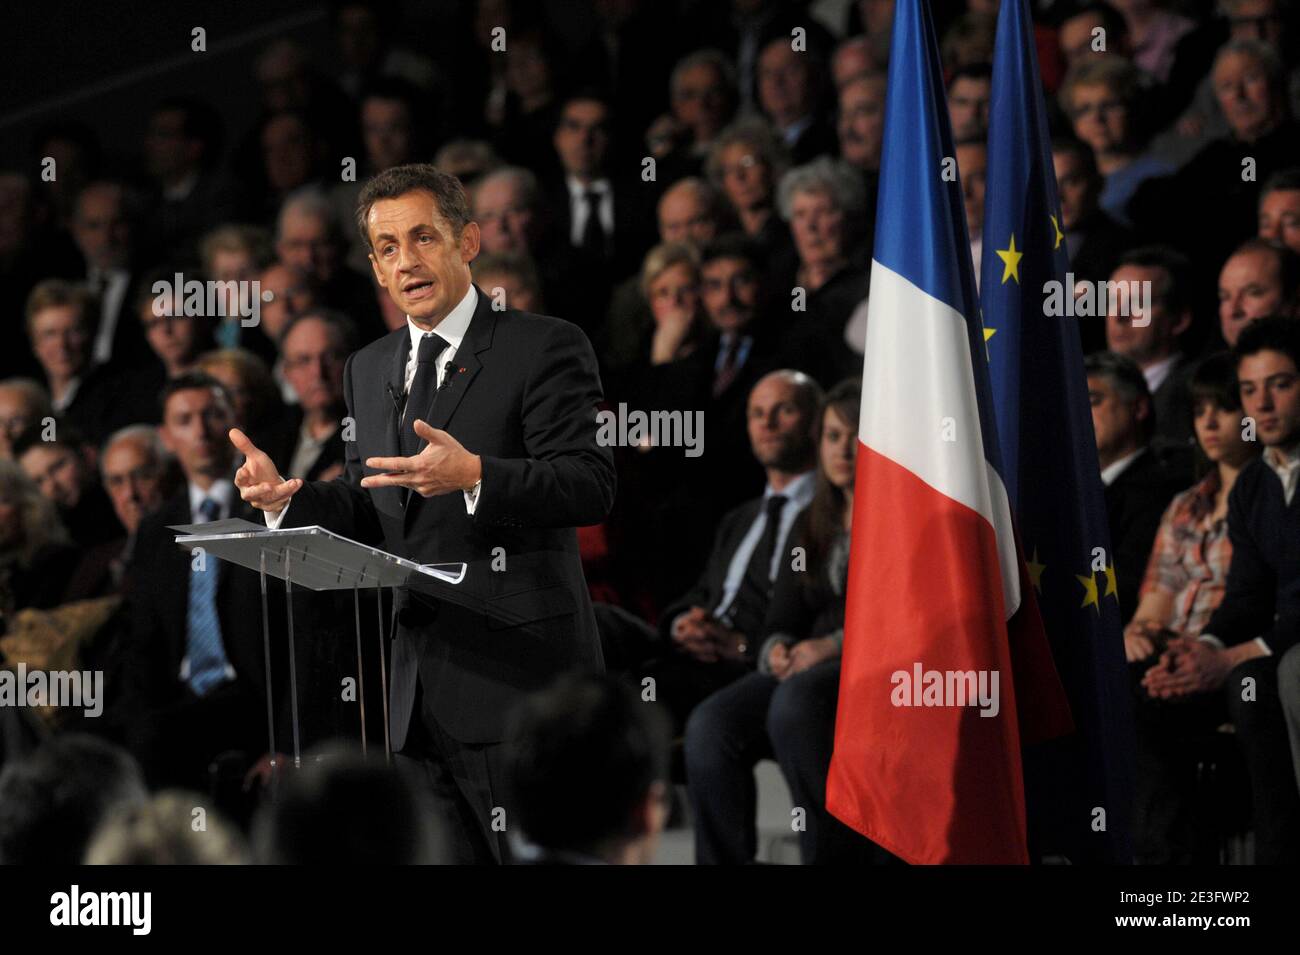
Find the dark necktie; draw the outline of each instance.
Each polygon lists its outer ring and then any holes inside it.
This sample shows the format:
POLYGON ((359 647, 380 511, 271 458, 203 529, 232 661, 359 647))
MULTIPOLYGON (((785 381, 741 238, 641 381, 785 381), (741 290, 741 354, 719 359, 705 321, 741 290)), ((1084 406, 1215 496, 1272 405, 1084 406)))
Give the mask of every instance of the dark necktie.
POLYGON ((416 419, 426 420, 437 391, 437 359, 448 346, 447 342, 435 333, 421 337, 417 357, 417 367, 406 402, 400 434, 400 449, 403 456, 415 456, 424 440, 415 433, 413 425, 416 419))
POLYGON ((748 563, 739 588, 731 604, 723 615, 730 623, 731 628, 754 640, 765 618, 772 587, 771 566, 779 533, 781 515, 788 499, 783 495, 773 495, 766 500, 766 523, 748 563))
POLYGON ((607 236, 600 215, 601 192, 591 189, 584 192, 584 197, 587 213, 582 239, 582 249, 594 257, 604 258, 606 253, 607 236))
POLYGON ((740 342, 740 335, 732 334, 723 342, 724 355, 722 364, 715 376, 712 393, 715 398, 719 397, 731 384, 735 379, 738 369, 736 364, 740 342))

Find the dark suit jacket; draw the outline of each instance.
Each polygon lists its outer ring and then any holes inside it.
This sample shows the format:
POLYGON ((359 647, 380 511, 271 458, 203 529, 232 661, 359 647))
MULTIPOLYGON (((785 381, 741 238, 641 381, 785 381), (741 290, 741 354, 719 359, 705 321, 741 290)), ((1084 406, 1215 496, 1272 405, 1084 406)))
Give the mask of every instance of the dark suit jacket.
POLYGON ((128 368, 119 368, 116 364, 92 366, 84 376, 72 401, 61 415, 99 447, 114 431, 132 424, 158 422, 160 418, 158 396, 167 379, 163 367, 155 358, 145 363, 128 368))
MULTIPOLYGON (((299 440, 303 417, 302 409, 297 404, 286 408, 279 421, 264 430, 266 443, 258 443, 259 447, 269 455, 282 474, 287 475, 299 440)), ((345 449, 341 428, 330 436, 308 469, 304 479, 310 481, 318 479, 321 473, 335 465, 345 463, 345 449)))
POLYGON ((1294 494, 1289 505, 1284 500, 1280 479, 1262 459, 1255 459, 1242 470, 1230 493, 1228 527, 1233 550, 1225 597, 1203 630, 1232 646, 1261 636, 1278 657, 1300 641, 1300 493, 1294 494))
MULTIPOLYGON (((764 507, 765 497, 759 496, 737 507, 724 516, 720 524, 708 562, 696 585, 666 609, 660 619, 660 631, 666 641, 671 641, 671 629, 674 618, 694 606, 702 607, 712 612, 722 599, 728 570, 738 548, 764 507)), ((778 542, 778 551, 788 551, 791 544, 801 536, 807 511, 796 517, 786 538, 778 542)), ((766 635, 767 627, 765 622, 764 633, 749 634, 749 662, 754 665, 762 636, 766 635)), ((777 578, 778 582, 790 561, 782 561, 777 578)), ((775 601, 777 581, 773 581, 771 600, 775 601)), ((772 608, 769 604, 766 617, 771 620, 772 608)))
POLYGON ((709 499, 712 514, 723 514, 762 491, 766 476, 753 454, 748 435, 747 403, 750 391, 762 376, 776 368, 782 358, 777 342, 760 317, 740 333, 753 339, 748 354, 730 384, 716 397, 712 392, 722 339, 716 331, 710 330, 697 348, 686 357, 667 364, 647 368, 640 408, 704 410, 704 453, 701 457, 704 485, 689 489, 692 495, 709 499))
POLYGON ((1189 383, 1194 364, 1180 355, 1159 388, 1152 395, 1156 429, 1153 446, 1169 470, 1173 472, 1184 486, 1191 484, 1195 442, 1195 436, 1192 421, 1192 401, 1189 383))
MULTIPOLYGON (((192 523, 187 486, 183 486, 157 510, 141 521, 128 577, 127 603, 130 620, 131 685, 128 689, 133 706, 154 709, 182 699, 187 689, 178 676, 187 647, 187 616, 191 554, 175 543, 176 533, 167 526, 192 523)), ((255 572, 218 560, 217 609, 225 653, 236 673, 235 689, 247 697, 251 705, 264 704, 266 688, 259 575, 255 572)), ((259 513, 236 502, 233 516, 261 522, 259 513)), ((273 635, 285 633, 275 613, 271 621, 273 635)), ((284 669, 273 665, 273 673, 284 673, 284 669)))
POLYGON ((693 587, 666 607, 659 621, 659 628, 665 640, 671 641, 671 627, 675 618, 692 607, 698 606, 712 612, 722 598, 728 569, 737 549, 763 508, 763 497, 757 497, 733 509, 722 518, 707 562, 699 578, 693 587))
MULTIPOLYGON (((650 202, 647 190, 639 180, 628 181, 610 176, 613 200, 614 232, 612 238, 612 250, 604 265, 613 280, 617 281, 636 272, 640 266, 644 255, 657 240, 655 211, 650 202)), ((561 176, 548 186, 548 199, 553 216, 552 231, 559 239, 573 247, 570 239, 572 224, 572 204, 565 177, 561 176)), ((600 276, 600 264, 588 263, 597 269, 596 279, 600 276)), ((584 277, 584 282, 591 281, 591 277, 584 277)))
POLYGON ((413 494, 406 506, 402 488, 362 489, 359 484, 369 457, 398 455, 398 411, 385 386, 401 395, 411 336, 403 327, 351 355, 345 371, 346 404, 355 424, 356 441, 346 443, 346 473, 333 481, 308 483, 292 498, 285 526, 319 525, 420 563, 467 562, 463 587, 510 612, 523 623, 509 626, 459 606, 398 591, 398 630, 392 653, 390 691, 392 744, 399 750, 406 740, 416 697, 417 672, 426 707, 446 732, 466 744, 502 741, 507 710, 519 700, 567 670, 603 668, 596 626, 582 571, 575 527, 602 522, 611 508, 615 487, 612 452, 597 443, 596 407, 602 396, 593 350, 581 330, 566 321, 510 310, 498 313, 480 289, 476 311, 455 359, 454 376, 420 416, 435 428, 444 429, 482 459, 482 484, 475 515, 468 515, 463 493, 426 498, 413 494), (493 570, 494 558, 504 555, 506 570, 493 570))
MULTIPOLYGON (((1078 226, 1079 241, 1070 260, 1070 270, 1076 282, 1083 281, 1095 282, 1108 280, 1122 255, 1136 243, 1133 233, 1098 208, 1078 226)), ((1078 318, 1082 346, 1085 354, 1106 349, 1105 316, 1078 318)))
POLYGON ((1127 623, 1137 607, 1138 594, 1161 518, 1173 495, 1183 488, 1183 484, 1167 471, 1155 453, 1149 447, 1123 471, 1104 491, 1109 521, 1110 537, 1122 620, 1127 623))

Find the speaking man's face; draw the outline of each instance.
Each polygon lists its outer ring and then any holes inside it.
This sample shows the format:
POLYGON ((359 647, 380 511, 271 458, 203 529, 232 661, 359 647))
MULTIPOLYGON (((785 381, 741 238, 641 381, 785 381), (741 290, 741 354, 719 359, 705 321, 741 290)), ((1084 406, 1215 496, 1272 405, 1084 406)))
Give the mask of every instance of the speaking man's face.
POLYGON ((430 329, 443 319, 465 296, 471 281, 469 264, 479 253, 480 235, 477 223, 467 223, 458 237, 441 212, 434 196, 422 189, 391 199, 378 200, 369 210, 367 224, 371 245, 370 259, 377 279, 398 306, 418 325, 430 329))

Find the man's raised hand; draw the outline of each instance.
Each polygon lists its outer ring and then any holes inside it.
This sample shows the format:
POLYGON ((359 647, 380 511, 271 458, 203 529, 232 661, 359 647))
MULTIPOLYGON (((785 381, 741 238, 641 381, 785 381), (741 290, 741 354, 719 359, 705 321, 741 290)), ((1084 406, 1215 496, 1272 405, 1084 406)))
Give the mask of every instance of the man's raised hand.
POLYGON ((448 432, 434 428, 418 418, 412 425, 417 436, 429 443, 415 455, 410 457, 371 457, 365 460, 366 467, 379 470, 384 473, 362 477, 360 484, 364 488, 395 487, 407 487, 425 498, 472 488, 482 478, 481 462, 478 456, 470 453, 448 432))
POLYGON ((254 507, 274 515, 279 513, 288 503, 293 494, 302 487, 303 481, 298 478, 283 480, 269 457, 262 451, 239 429, 233 427, 228 434, 236 449, 245 455, 245 463, 237 470, 234 480, 242 499, 254 507))

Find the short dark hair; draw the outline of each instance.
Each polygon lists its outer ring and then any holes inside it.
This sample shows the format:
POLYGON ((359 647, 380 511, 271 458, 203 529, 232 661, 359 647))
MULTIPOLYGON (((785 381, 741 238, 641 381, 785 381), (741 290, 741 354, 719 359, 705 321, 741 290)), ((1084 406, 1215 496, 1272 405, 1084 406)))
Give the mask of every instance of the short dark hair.
POLYGON ((1300 320, 1278 316, 1268 316, 1249 323, 1243 329, 1232 351, 1235 366, 1239 366, 1242 359, 1266 350, 1276 351, 1288 356, 1300 371, 1300 320))
POLYGON ((442 851, 441 824, 426 796, 395 768, 351 755, 334 753, 307 764, 302 772, 290 775, 278 800, 268 803, 255 820, 254 838, 260 861, 270 864, 425 864, 439 862, 442 851))
POLYGON ((1146 378, 1137 363, 1126 356, 1108 351, 1101 351, 1088 354, 1084 360, 1086 376, 1101 377, 1114 389, 1122 401, 1134 405, 1145 399, 1150 410, 1143 428, 1143 441, 1149 441, 1154 433, 1156 425, 1154 404, 1146 378))
POLYGON ((544 849, 588 852, 628 834, 629 817, 656 781, 668 781, 670 734, 665 716, 656 704, 643 702, 634 691, 601 674, 576 674, 561 678, 555 685, 527 699, 513 714, 506 782, 513 799, 515 814, 527 839, 544 849))
POLYGON ((92 834, 101 821, 116 807, 142 803, 147 795, 140 767, 131 755, 118 746, 85 734, 69 734, 50 738, 31 754, 7 763, 0 775, 0 864, 13 864, 79 865, 92 834))
POLYGON ((48 441, 43 438, 45 428, 41 422, 35 422, 23 429, 14 440, 12 444, 12 455, 16 460, 33 447, 66 447, 75 451, 83 449, 87 443, 85 436, 77 427, 62 418, 57 418, 54 425, 54 437, 48 441))
POLYGON ((203 146, 204 153, 201 161, 204 166, 211 166, 222 146, 223 130, 220 112, 205 100, 190 96, 178 96, 165 99, 156 104, 150 113, 151 117, 164 112, 180 112, 183 117, 183 133, 187 138, 199 140, 203 146))
POLYGON ((1084 173, 1090 181, 1098 181, 1102 179, 1097 166, 1095 157, 1090 147, 1073 136, 1060 136, 1053 138, 1051 145, 1053 154, 1060 153, 1076 158, 1081 165, 1084 173))
POLYGON ((762 271, 763 258, 760 251, 752 239, 742 232, 730 232, 718 236, 704 245, 700 255, 700 268, 714 261, 721 259, 743 259, 756 271, 762 271))
POLYGON ((1260 192, 1260 201, 1270 193, 1278 191, 1300 191, 1300 167, 1293 166, 1278 171, 1269 176, 1262 185, 1260 192))
POLYGON ((952 73, 946 88, 950 91, 957 80, 962 79, 987 80, 991 81, 993 72, 992 64, 985 62, 967 63, 955 69, 952 73))
POLYGON ((1240 393, 1236 375, 1236 364, 1231 352, 1225 350, 1209 354, 1196 365, 1189 380, 1189 389, 1193 414, 1200 403, 1206 401, 1225 411, 1236 411, 1241 409, 1240 393))
POLYGON ((393 167, 378 174, 365 184, 358 200, 356 224, 367 248, 372 248, 367 221, 370 208, 378 201, 397 198, 417 191, 427 192, 435 199, 439 212, 452 228, 453 236, 459 239, 465 226, 471 221, 469 202, 460 180, 428 163, 413 163, 393 167))
POLYGON ((1126 266, 1162 269, 1166 274, 1166 281, 1153 288, 1153 298, 1160 300, 1171 313, 1177 314, 1192 307, 1190 293, 1192 268, 1189 258, 1167 245, 1146 245, 1129 251, 1120 256, 1115 268, 1126 266))
POLYGON ((166 382, 159 394, 159 412, 165 420, 167 404, 171 397, 178 392, 190 390, 212 390, 230 407, 231 403, 229 395, 224 385, 215 377, 203 371, 191 371, 178 376, 166 382))

